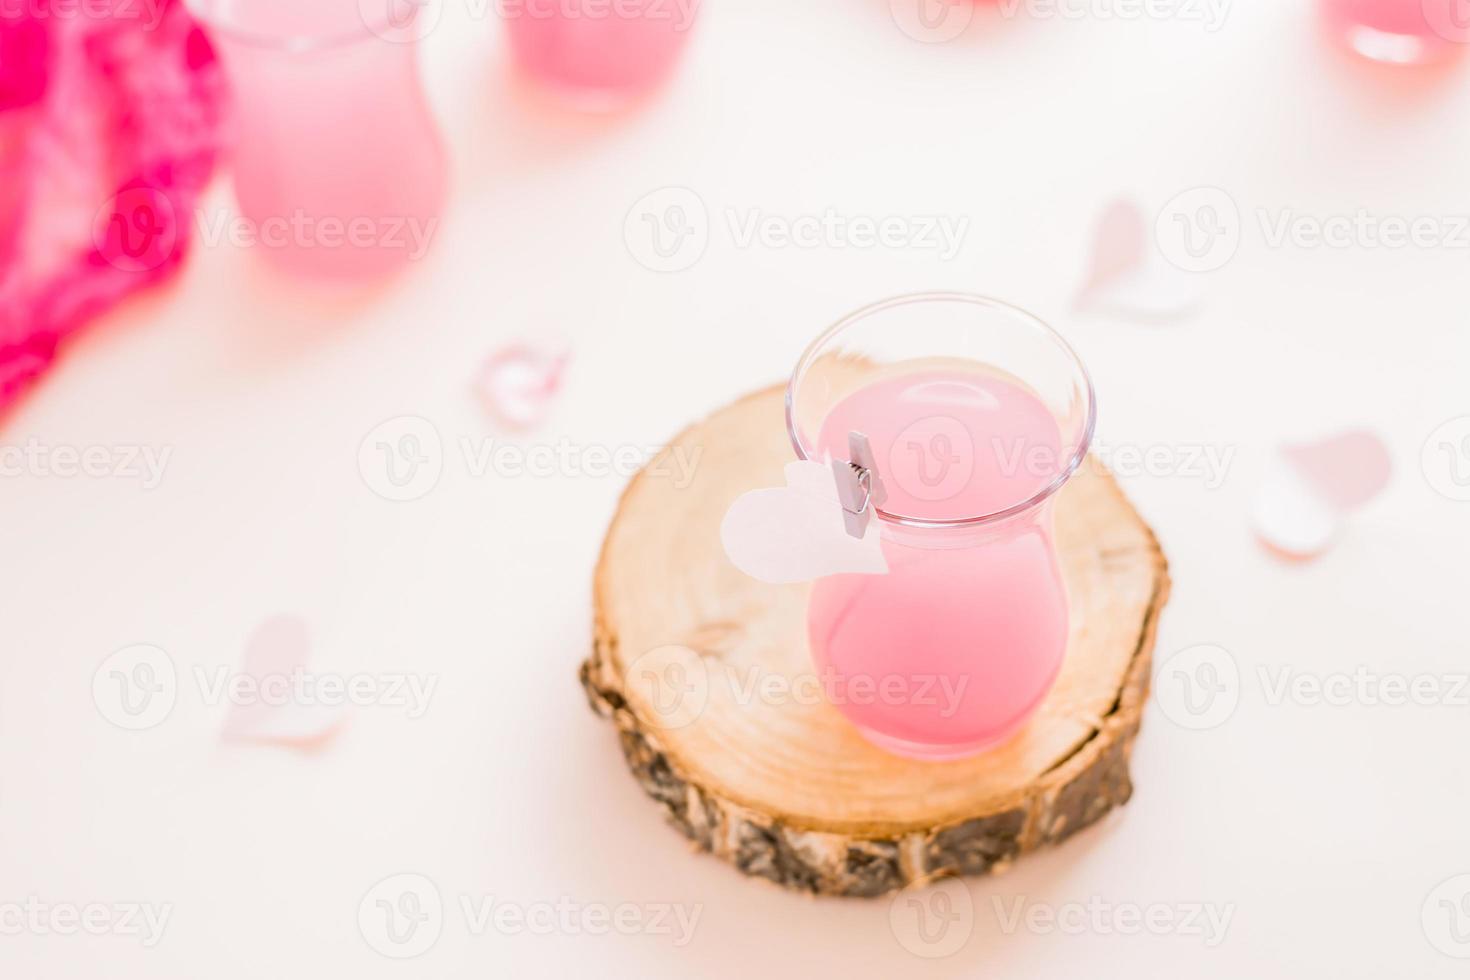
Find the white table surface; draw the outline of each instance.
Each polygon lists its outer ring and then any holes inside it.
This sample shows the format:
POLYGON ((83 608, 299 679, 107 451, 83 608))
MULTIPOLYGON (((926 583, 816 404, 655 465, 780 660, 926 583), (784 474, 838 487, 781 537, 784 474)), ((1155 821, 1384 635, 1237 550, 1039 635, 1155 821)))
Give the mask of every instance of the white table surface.
MULTIPOLYGON (((1464 976, 1445 929, 1470 867, 1470 705, 1313 704, 1270 697, 1274 678, 1367 672, 1452 683, 1466 668, 1465 595, 1470 506, 1435 491, 1419 453, 1436 426, 1470 412, 1467 248, 1271 248, 1257 215, 1470 214, 1467 67, 1403 73, 1360 64, 1325 41, 1305 0, 1235 4, 1217 32, 1186 20, 1006 19, 983 5, 959 39, 923 44, 898 31, 885 0, 709 0, 678 80, 639 114, 590 120, 550 108, 509 75, 499 24, 450 0, 424 51, 427 84, 454 151, 454 196, 430 257, 376 296, 353 304, 312 294, 229 246, 198 250, 177 286, 130 304, 89 330, 2 429, 7 444, 170 450, 163 480, 7 476, 0 491, 0 906, 141 902, 172 908, 162 940, 148 949, 138 935, 0 934, 0 972, 8 977, 799 976, 1464 976), (649 447, 735 395, 780 379, 809 338, 842 312, 885 295, 933 287, 1007 297, 1057 324, 1087 359, 1100 389, 1102 438, 1116 445, 1217 448, 1235 453, 1218 488, 1190 475, 1126 477, 1127 490, 1164 542, 1176 584, 1159 633, 1158 660, 1199 643, 1222 644, 1241 676, 1227 721, 1192 731, 1151 702, 1133 758, 1134 801, 1059 849, 1024 859, 1003 877, 966 881, 970 910, 954 955, 926 960, 897 939, 889 901, 813 900, 753 881, 688 848, 628 775, 609 726, 588 711, 574 674, 589 645, 590 572, 622 478, 474 476, 460 442, 499 438, 468 389, 475 366, 499 343, 558 331, 575 351, 563 396, 529 443, 649 447), (224 708, 204 702, 192 672, 237 664, 253 627, 280 612, 311 624, 315 669, 434 675, 440 684, 421 719, 387 706, 357 709, 338 738, 316 753, 220 742, 224 708), (1225 189, 1245 217, 1238 255, 1203 278, 1197 315, 1153 326, 1071 312, 1097 214, 1112 197, 1132 194, 1151 213, 1178 192, 1205 184, 1225 189), (1378 430, 1394 453, 1395 479, 1326 557, 1305 566, 1274 560, 1251 537, 1249 495, 1281 438, 1359 426, 1378 430), (851 216, 951 214, 972 220, 961 251, 739 247, 725 215, 823 213, 851 216), (167 650, 182 677, 176 708, 156 728, 129 733, 105 721, 91 697, 93 674, 112 651, 141 642, 167 650), (691 941, 664 933, 479 931, 461 908, 490 898, 522 909, 558 901, 576 915, 625 903, 699 908, 691 941), (687 271, 657 274, 634 261, 623 218, 641 196, 670 185, 695 190, 713 218, 707 253, 687 271), (392 504, 369 491, 357 447, 377 423, 406 414, 431 420, 445 442, 442 479, 419 501, 392 504), (439 939, 417 960, 379 956, 358 931, 358 906, 375 882, 400 872, 426 875, 445 901, 439 939), (1124 934, 1128 912, 1163 908, 1177 923, 1168 934, 1124 934), (1186 927, 1191 907, 1230 915, 1222 942, 1186 927), (1016 899, 1037 917, 1007 931, 1016 899)), ((225 178, 208 205, 231 206, 225 178)))

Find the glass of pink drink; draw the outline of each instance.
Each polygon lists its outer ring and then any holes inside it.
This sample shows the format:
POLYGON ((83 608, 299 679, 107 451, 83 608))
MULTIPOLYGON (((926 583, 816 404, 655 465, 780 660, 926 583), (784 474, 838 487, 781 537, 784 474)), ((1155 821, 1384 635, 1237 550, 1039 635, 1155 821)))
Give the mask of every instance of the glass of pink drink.
POLYGON ((1412 65, 1435 61, 1454 53, 1470 40, 1470 0, 1321 0, 1323 16, 1331 32, 1341 37, 1351 49, 1372 60, 1386 63, 1412 65))
POLYGON ((447 159, 418 77, 417 44, 424 25, 419 5, 407 0, 190 0, 190 8, 205 23, 226 67, 233 91, 236 129, 232 171, 246 243, 289 271, 334 279, 373 279, 396 271, 425 253, 436 229, 447 185, 447 159))
POLYGON ((815 582, 808 607, 808 645, 831 702, 874 744, 900 755, 935 760, 963 757, 990 748, 1017 733, 1038 709, 1058 675, 1068 642, 1068 605, 1052 539, 1051 502, 1085 457, 1094 427, 1095 409, 1091 380, 1073 350, 1046 324, 1015 307, 983 297, 944 293, 899 297, 857 311, 828 330, 802 355, 787 389, 787 424, 798 457, 826 462, 850 460, 849 432, 866 435, 885 499, 869 501, 889 570, 885 575, 839 574, 815 582))
POLYGON ((522 71, 579 108, 594 110, 615 109, 647 93, 671 74, 692 28, 700 0, 503 0, 501 7, 513 53, 522 71))

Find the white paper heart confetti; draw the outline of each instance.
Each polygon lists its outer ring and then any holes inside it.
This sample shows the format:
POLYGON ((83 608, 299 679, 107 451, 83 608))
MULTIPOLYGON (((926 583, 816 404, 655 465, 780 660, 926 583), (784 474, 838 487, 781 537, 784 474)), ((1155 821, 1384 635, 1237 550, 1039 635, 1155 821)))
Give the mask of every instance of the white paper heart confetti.
POLYGON ((881 547, 878 521, 870 522, 863 538, 854 538, 847 533, 832 471, 821 463, 795 460, 785 466, 786 487, 753 490, 737 498, 727 512, 721 526, 721 541, 731 562, 747 575, 769 584, 785 584, 812 580, 827 575, 842 573, 883 574, 888 570, 881 547))
POLYGON ((1350 431, 1311 443, 1285 444, 1255 494, 1253 520, 1259 537, 1270 548, 1290 558, 1309 558, 1322 554, 1337 539, 1348 516, 1375 497, 1389 482, 1392 466, 1388 449, 1379 437, 1368 431, 1350 431))
POLYGON ((1075 309, 1144 319, 1165 320, 1188 313, 1198 305, 1201 295, 1197 279, 1170 264, 1163 258, 1150 235, 1149 224, 1142 210, 1132 201, 1117 199, 1106 208, 1098 222, 1090 272, 1075 300, 1075 309))
POLYGON ((475 380, 474 387, 484 408, 500 423, 512 429, 521 430, 532 428, 545 418, 560 388, 570 352, 564 345, 537 346, 523 342, 509 345, 494 352, 486 361, 475 380))
POLYGON ((239 681, 243 696, 233 701, 222 734, 225 739, 241 741, 276 742, 304 747, 323 743, 335 733, 346 713, 342 705, 326 705, 308 694, 308 688, 302 684, 310 651, 310 635, 306 622, 295 615, 283 614, 264 620, 248 639, 239 681))

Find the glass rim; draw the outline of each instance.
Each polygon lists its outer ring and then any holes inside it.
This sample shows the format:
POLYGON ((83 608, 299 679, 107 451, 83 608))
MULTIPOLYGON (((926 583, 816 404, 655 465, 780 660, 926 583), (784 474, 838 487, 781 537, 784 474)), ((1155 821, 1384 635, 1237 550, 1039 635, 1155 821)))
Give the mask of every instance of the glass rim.
POLYGON ((221 15, 220 8, 228 5, 220 0, 182 0, 186 9, 214 35, 257 49, 288 54, 306 54, 343 47, 376 39, 385 39, 386 32, 401 29, 419 17, 428 0, 407 0, 413 8, 413 16, 405 24, 395 24, 391 15, 386 12, 381 19, 370 21, 363 15, 361 0, 357 3, 360 27, 318 31, 291 31, 273 32, 242 27, 228 17, 221 15))
POLYGON ((1031 510, 1050 498, 1068 482, 1085 460, 1093 438, 1096 424, 1096 395, 1091 375, 1075 350, 1058 331, 1035 315, 1013 304, 991 297, 959 291, 922 291, 894 296, 871 303, 845 315, 823 331, 805 348, 789 378, 784 397, 785 419, 788 436, 799 461, 817 461, 817 453, 803 444, 795 416, 795 392, 805 372, 813 365, 827 343, 858 321, 893 307, 932 302, 964 303, 1004 313, 1026 323, 1059 347, 1081 380, 1086 400, 1085 417, 1076 447, 1053 480, 1020 502, 990 513, 953 520, 937 520, 911 517, 890 512, 873 504, 874 515, 889 523, 912 528, 936 529, 955 528, 976 528, 999 523, 1031 510))

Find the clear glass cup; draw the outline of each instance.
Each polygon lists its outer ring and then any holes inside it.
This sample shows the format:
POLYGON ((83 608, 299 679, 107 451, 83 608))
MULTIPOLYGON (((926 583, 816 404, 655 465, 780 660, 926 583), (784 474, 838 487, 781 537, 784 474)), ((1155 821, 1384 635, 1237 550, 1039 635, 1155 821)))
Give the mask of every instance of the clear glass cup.
POLYGON ((1462 0, 1321 0, 1321 10, 1329 31, 1340 38, 1350 49, 1371 60, 1391 64, 1416 65, 1440 60, 1460 50, 1470 39, 1470 4, 1462 0))
POLYGON ((235 132, 233 175, 242 224, 229 232, 289 271, 330 278, 371 279, 396 271, 425 254, 437 229, 447 185, 447 157, 418 75, 417 49, 424 27, 420 5, 396 0, 188 0, 220 52, 234 92, 235 132))
POLYGON ((499 0, 513 54, 522 71, 575 107, 597 111, 615 109, 648 93, 672 73, 692 29, 700 0, 499 0))
POLYGON ((876 475, 869 504, 889 569, 885 575, 838 574, 815 581, 808 604, 808 636, 811 653, 829 701, 872 742, 894 753, 921 759, 952 759, 978 753, 1011 737, 1033 716, 1058 676, 1068 642, 1068 605, 1052 538, 1051 501, 1085 459, 1095 424, 1095 400, 1089 375, 1075 353, 1057 333, 1029 313, 995 300, 956 292, 901 296, 858 310, 827 330, 801 355, 785 397, 789 435, 799 459, 850 461, 849 432, 867 438, 876 475))

